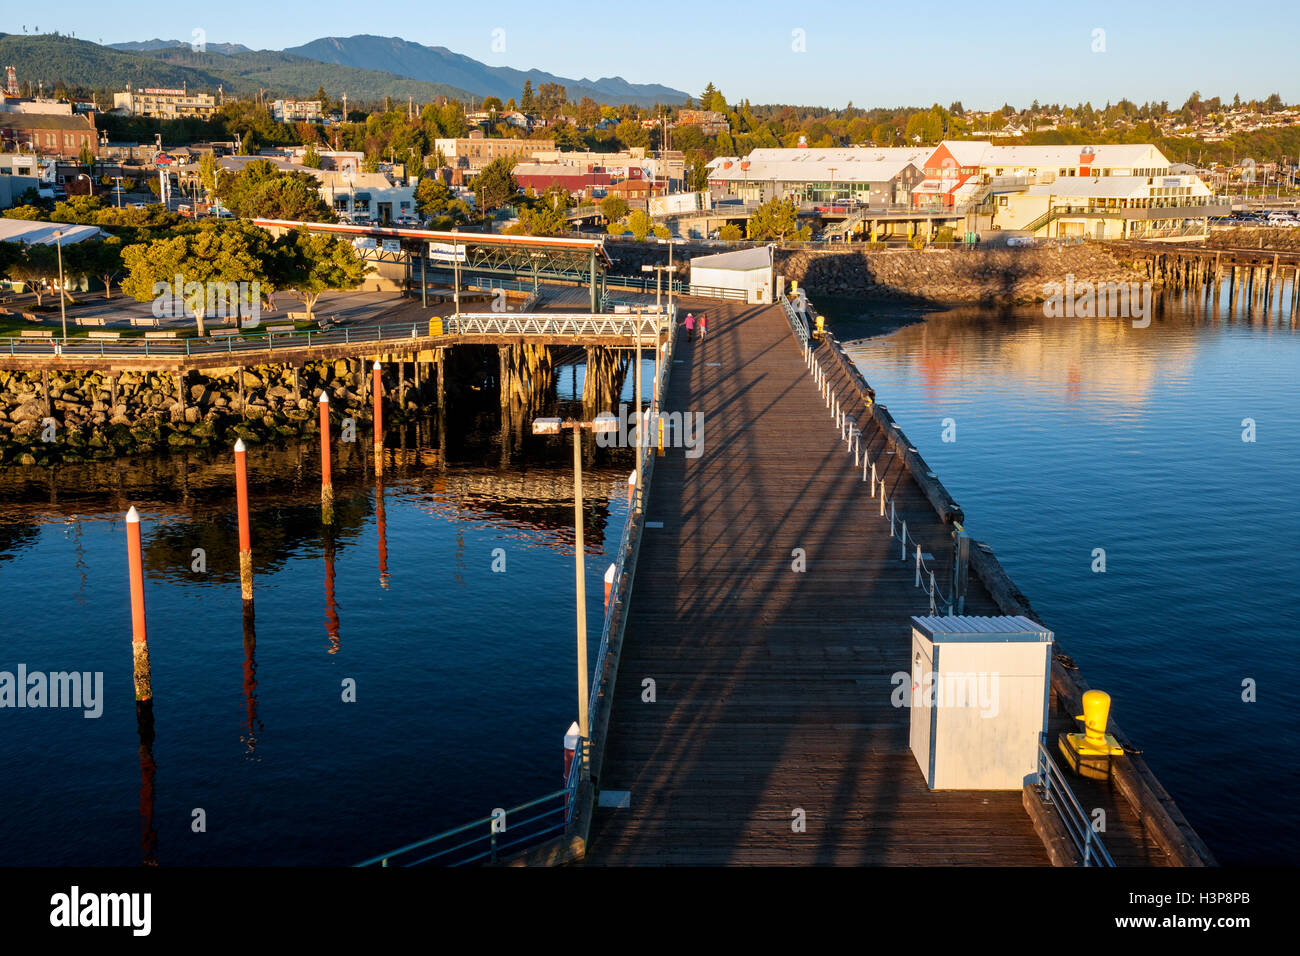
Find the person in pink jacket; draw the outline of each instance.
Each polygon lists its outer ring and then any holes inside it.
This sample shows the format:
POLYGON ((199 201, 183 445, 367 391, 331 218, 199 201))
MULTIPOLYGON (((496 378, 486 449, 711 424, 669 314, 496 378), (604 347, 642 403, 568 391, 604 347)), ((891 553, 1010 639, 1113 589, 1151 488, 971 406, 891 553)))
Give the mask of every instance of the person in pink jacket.
POLYGON ((694 337, 695 321, 693 314, 688 312, 687 316, 685 317, 684 324, 688 334, 688 341, 693 341, 694 337))

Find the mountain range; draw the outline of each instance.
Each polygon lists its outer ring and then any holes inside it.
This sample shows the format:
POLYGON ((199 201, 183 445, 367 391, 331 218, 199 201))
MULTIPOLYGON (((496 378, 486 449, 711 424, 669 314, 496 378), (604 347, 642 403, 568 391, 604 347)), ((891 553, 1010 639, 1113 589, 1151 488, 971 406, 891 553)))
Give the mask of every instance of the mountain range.
POLYGON ((236 97, 264 91, 274 96, 307 97, 322 87, 334 98, 346 93, 353 103, 383 99, 427 101, 439 95, 464 100, 493 96, 518 99, 525 80, 531 80, 535 91, 544 83, 560 83, 574 102, 587 95, 602 103, 644 105, 684 102, 689 94, 658 84, 633 84, 620 77, 571 79, 543 71, 494 67, 442 47, 431 47, 394 37, 360 36, 323 38, 285 50, 251 50, 238 43, 208 43, 198 52, 188 42, 156 39, 101 45, 56 34, 34 35, 0 34, 0 65, 15 65, 20 83, 42 83, 47 91, 60 86, 116 91, 126 86, 185 87, 200 90, 222 89, 236 97))

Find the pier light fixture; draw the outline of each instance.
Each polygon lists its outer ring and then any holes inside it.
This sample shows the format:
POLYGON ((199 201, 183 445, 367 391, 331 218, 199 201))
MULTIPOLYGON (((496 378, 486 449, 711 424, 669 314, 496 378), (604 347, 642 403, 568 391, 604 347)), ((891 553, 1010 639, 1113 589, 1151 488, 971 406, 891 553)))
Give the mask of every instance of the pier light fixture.
POLYGON ((580 432, 585 431, 596 433, 617 433, 619 426, 619 418, 611 413, 601 413, 589 421, 551 417, 539 417, 532 421, 532 433, 538 435, 560 435, 565 429, 573 431, 574 465, 575 578, 578 712, 578 727, 581 749, 581 778, 586 779, 589 773, 589 677, 587 661, 587 636, 585 582, 582 471, 580 432))

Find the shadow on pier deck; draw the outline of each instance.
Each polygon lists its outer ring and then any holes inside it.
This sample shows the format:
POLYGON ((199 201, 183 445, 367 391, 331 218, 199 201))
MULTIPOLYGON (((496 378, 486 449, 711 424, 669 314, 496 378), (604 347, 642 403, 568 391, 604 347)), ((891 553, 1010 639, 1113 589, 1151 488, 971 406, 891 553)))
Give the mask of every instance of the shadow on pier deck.
MULTIPOLYGON (((780 307, 710 306, 708 341, 680 344, 665 409, 703 413, 703 455, 691 460, 671 447, 656 467, 604 754, 595 767, 601 792, 630 791, 627 807, 596 809, 585 854, 587 865, 748 865, 1047 865, 1049 856, 1024 807, 1020 791, 929 791, 908 746, 909 710, 891 704, 892 675, 909 667, 911 615, 929 613, 930 604, 863 482, 805 368, 780 307), (654 679, 655 702, 643 701, 645 679, 654 679), (793 571, 797 548, 806 556, 806 571, 793 571), (791 826, 800 810, 807 816, 805 833, 791 826)), ((941 578, 951 572, 952 533, 876 428, 863 421, 871 459, 883 463, 887 491, 941 578)), ((1126 802, 1089 791, 1087 805, 1109 807, 1108 845, 1118 864, 1162 862, 1163 853, 1146 835, 1126 802)), ((970 615, 1003 613, 978 578, 972 574, 965 608, 970 615)))

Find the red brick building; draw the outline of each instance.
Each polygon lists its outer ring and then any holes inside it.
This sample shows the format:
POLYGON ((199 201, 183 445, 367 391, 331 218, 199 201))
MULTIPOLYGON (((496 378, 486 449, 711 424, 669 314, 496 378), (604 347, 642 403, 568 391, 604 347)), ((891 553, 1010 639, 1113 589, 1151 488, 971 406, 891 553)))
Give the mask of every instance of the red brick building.
POLYGON ((35 152, 42 155, 75 158, 79 156, 83 147, 89 148, 90 152, 97 155, 98 145, 98 134, 91 115, 73 115, 31 112, 5 111, 0 113, 0 139, 6 151, 35 152))

